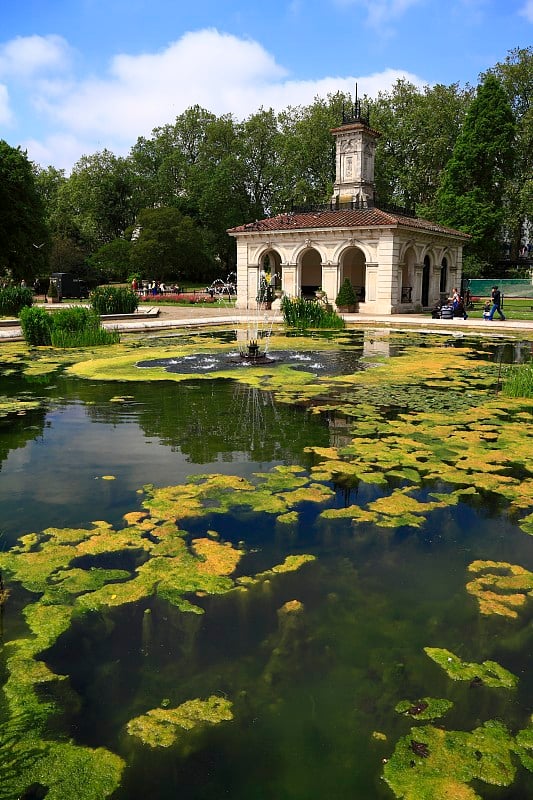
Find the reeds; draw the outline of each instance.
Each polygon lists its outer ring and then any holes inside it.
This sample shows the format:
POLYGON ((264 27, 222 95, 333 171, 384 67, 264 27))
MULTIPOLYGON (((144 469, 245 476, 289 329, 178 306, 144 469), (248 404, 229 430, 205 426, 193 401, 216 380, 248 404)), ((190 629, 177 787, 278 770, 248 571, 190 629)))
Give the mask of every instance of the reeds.
POLYGON ((508 368, 505 375, 503 386, 503 394, 509 397, 526 398, 533 398, 533 363, 525 363, 527 364, 514 365, 508 368))

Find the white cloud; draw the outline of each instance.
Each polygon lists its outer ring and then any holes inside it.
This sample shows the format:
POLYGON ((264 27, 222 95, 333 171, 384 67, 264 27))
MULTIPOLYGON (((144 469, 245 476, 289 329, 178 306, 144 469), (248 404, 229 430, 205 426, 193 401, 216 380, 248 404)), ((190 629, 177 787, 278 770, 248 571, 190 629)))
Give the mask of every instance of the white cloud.
POLYGON ((62 37, 54 35, 44 36, 33 35, 28 37, 17 37, 0 46, 0 75, 4 77, 27 78, 41 75, 43 71, 54 70, 64 70, 70 62, 70 49, 67 43, 62 37))
POLYGON ((390 23, 400 18, 412 7, 420 4, 425 0, 334 0, 335 4, 341 7, 357 7, 366 12, 366 21, 368 25, 383 34, 390 29, 390 23))
POLYGON ((421 86, 425 83, 417 76, 393 69, 368 76, 326 77, 316 81, 292 81, 287 72, 259 43, 211 30, 203 30, 187 34, 158 53, 146 53, 138 56, 118 55, 111 61, 107 76, 74 82, 57 76, 51 81, 35 82, 32 86, 32 104, 40 118, 46 119, 49 133, 25 142, 30 158, 40 164, 51 164, 68 170, 79 157, 106 148, 118 155, 127 153, 138 137, 150 135, 154 128, 169 123, 190 106, 197 104, 216 114, 230 113, 241 120, 263 107, 281 110, 290 105, 304 105, 312 102, 316 96, 324 97, 339 90, 353 92, 357 80, 360 95, 374 96, 379 90, 387 90, 401 77, 421 86))
POLYGON ((523 7, 520 11, 520 14, 525 17, 527 21, 533 23, 533 0, 526 0, 526 1, 523 7))
MULTIPOLYGON (((29 159, 39 165, 45 167, 51 165, 59 169, 63 169, 68 175, 73 165, 85 154, 89 155, 99 150, 105 149, 106 143, 92 140, 84 140, 68 133, 57 133, 39 139, 29 138, 21 143, 21 148, 27 151, 29 159)), ((112 149, 112 143, 107 145, 108 149, 112 149)))
POLYGON ((7 125, 11 123, 13 117, 10 106, 8 90, 6 86, 0 83, 0 124, 7 125))

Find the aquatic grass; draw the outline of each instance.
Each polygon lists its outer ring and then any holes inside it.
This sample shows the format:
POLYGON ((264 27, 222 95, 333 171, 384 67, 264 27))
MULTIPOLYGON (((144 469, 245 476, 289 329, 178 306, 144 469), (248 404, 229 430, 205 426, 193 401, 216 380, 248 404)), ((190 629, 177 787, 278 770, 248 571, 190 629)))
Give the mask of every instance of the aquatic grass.
POLYGON ((53 347, 64 348, 81 348, 97 346, 104 346, 116 344, 120 341, 120 333, 116 330, 108 330, 104 328, 81 330, 83 331, 72 331, 58 330, 52 328, 51 343, 53 347))
POLYGON ((289 297, 285 295, 282 299, 281 304, 281 310, 285 324, 290 327, 301 329, 341 329, 345 327, 344 321, 336 312, 317 301, 308 301, 302 298, 296 297, 289 297))
POLYGON ((502 392, 506 397, 529 398, 533 398, 533 362, 529 362, 524 364, 509 366, 505 372, 502 392))
POLYGON ((13 286, 6 286, 0 289, 0 316, 18 316, 22 308, 30 308, 33 303, 33 292, 29 287, 12 285, 13 286))

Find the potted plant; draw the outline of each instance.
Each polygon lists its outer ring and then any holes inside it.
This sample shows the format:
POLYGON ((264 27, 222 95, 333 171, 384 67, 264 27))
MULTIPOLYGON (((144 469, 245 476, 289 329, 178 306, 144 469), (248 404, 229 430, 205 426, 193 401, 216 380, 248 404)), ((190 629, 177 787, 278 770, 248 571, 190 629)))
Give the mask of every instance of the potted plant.
POLYGON ((318 288, 315 292, 315 296, 318 300, 322 300, 326 298, 326 294, 322 287, 318 287, 318 288))
POLYGON ((47 294, 48 298, 51 303, 57 303, 61 302, 61 298, 60 298, 56 282, 57 281, 51 280, 49 286, 47 294))
POLYGON ((348 278, 345 278, 340 288, 335 301, 338 310, 344 313, 352 313, 356 311, 358 303, 357 295, 351 283, 348 278))

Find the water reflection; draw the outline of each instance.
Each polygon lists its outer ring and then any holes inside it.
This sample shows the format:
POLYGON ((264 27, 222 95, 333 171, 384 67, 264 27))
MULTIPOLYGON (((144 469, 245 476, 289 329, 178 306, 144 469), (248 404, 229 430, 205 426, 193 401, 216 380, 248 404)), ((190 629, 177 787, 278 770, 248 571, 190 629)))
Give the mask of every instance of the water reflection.
POLYGON ((159 383, 154 387, 141 384, 119 384, 121 396, 117 396, 117 385, 85 382, 56 378, 47 395, 47 409, 32 413, 3 426, 1 439, 3 464, 0 497, 2 508, 2 530, 9 543, 21 534, 53 525, 83 526, 98 518, 116 523, 139 502, 137 490, 147 483, 162 485, 184 482, 197 464, 203 472, 232 472, 235 462, 245 474, 269 468, 275 463, 305 463, 304 448, 310 443, 326 446, 329 440, 327 427, 319 417, 310 415, 298 408, 276 406, 270 393, 226 381, 195 381, 180 383, 159 383), (116 480, 101 480, 104 475, 116 480))
MULTIPOLYGON (((513 732, 526 724, 533 683, 531 668, 531 607, 526 607, 518 620, 483 619, 465 588, 469 564, 476 559, 533 564, 533 541, 503 515, 494 495, 494 506, 481 497, 431 512, 422 528, 382 528, 363 521, 319 519, 316 504, 301 502, 295 523, 280 526, 271 514, 239 509, 180 522, 187 543, 216 531, 222 542, 242 543, 245 553, 237 575, 252 575, 282 563, 288 555, 308 553, 316 558, 297 572, 280 573, 249 587, 220 596, 195 595, 190 598, 203 614, 185 613, 153 595, 117 608, 107 607, 81 617, 40 658, 67 679, 73 692, 53 723, 61 738, 96 747, 106 746, 126 759, 127 767, 116 800, 217 800, 221 798, 266 800, 385 800, 393 796, 381 779, 382 759, 390 757, 395 741, 415 724, 393 710, 399 699, 429 696, 450 698, 455 704, 444 724, 450 729, 467 730, 486 719, 504 719, 513 732), (187 749, 172 748, 151 751, 126 734, 125 723, 138 713, 214 694, 233 700, 234 721, 205 732, 187 749), (498 660, 520 677, 517 692, 496 691, 449 680, 423 653, 426 646, 444 646, 472 661, 498 660), (286 605, 297 601, 303 607, 300 614, 287 615, 286 605)), ((101 518, 120 528, 123 513, 139 507, 138 489, 148 482, 163 486, 184 483, 191 474, 215 472, 247 477, 280 463, 307 466, 305 446, 342 448, 352 442, 350 419, 331 410, 320 416, 276 404, 270 393, 229 381, 159 382, 153 385, 89 383, 57 377, 37 387, 48 406, 2 428, 2 528, 6 547, 20 534, 52 526, 82 526, 101 518)), ((374 331, 354 338, 352 352, 333 350, 324 369, 353 369, 362 354, 371 360, 404 349, 374 331)), ((382 486, 358 483, 337 486, 329 504, 340 509, 355 503, 363 505, 383 494, 382 486)), ((7 638, 29 636, 20 610, 38 597, 14 588, 6 619, 7 638)), ((532 777, 521 769, 511 789, 476 787, 482 797, 503 800, 533 797, 532 777)), ((145 555, 137 552, 75 561, 75 566, 135 569, 145 555)), ((502 358, 525 358, 525 347, 504 343, 502 358)), ((428 500, 430 491, 448 491, 440 484, 420 489, 417 495, 428 500)), ((495 357, 500 346, 493 344, 474 357, 495 357)), ((14 379, 6 391, 22 389, 14 379)))

